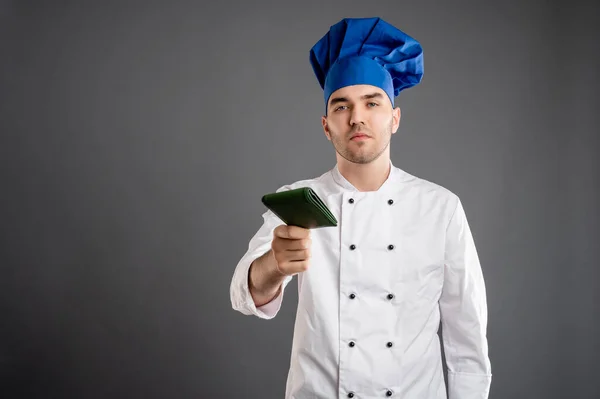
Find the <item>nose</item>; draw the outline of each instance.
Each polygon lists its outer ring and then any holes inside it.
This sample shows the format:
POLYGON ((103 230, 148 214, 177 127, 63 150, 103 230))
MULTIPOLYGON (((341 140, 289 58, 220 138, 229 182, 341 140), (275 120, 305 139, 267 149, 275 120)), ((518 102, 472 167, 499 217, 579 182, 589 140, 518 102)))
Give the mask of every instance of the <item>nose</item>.
POLYGON ((358 125, 356 124, 364 125, 364 114, 360 108, 361 107, 353 107, 351 112, 350 123, 351 126, 358 125))

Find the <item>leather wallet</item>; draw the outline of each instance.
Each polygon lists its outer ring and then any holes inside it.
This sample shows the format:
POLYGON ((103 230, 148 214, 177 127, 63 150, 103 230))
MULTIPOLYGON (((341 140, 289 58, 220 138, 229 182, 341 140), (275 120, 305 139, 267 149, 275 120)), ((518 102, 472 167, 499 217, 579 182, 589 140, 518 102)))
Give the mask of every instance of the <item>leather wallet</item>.
POLYGON ((262 197, 262 203, 286 224, 310 229, 324 227, 337 226, 337 220, 325 204, 310 187, 302 187, 300 188, 267 194, 262 197))

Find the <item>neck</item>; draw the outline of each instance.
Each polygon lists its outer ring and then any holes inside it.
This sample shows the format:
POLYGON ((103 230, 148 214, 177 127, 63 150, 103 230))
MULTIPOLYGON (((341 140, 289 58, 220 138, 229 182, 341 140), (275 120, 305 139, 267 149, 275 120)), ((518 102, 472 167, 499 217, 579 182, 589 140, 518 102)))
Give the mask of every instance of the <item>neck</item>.
POLYGON ((367 164, 361 164, 353 163, 339 156, 337 162, 338 169, 342 176, 352 184, 358 190, 362 192, 373 191, 377 191, 387 179, 390 173, 390 156, 384 152, 379 158, 367 164))

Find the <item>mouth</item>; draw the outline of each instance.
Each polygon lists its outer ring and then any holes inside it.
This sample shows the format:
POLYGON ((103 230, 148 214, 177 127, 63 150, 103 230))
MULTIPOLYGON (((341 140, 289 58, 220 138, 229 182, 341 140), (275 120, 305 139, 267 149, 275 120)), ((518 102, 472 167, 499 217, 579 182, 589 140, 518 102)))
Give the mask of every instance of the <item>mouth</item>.
POLYGON ((350 140, 353 141, 360 141, 365 140, 370 138, 370 136, 366 134, 362 133, 357 133, 353 135, 352 136, 350 140))

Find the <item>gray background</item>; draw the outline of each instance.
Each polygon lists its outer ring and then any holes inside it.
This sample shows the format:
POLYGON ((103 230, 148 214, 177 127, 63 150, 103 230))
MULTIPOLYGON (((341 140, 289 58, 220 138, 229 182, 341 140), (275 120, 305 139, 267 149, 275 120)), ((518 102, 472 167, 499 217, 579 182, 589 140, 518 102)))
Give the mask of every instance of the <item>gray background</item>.
POLYGON ((599 192, 599 61, 600 17, 598 2, 439 2, 427 1, 231 3, 69 2, 1 1, 0 6, 0 205, 1 235, 0 314, 0 396, 4 398, 208 398, 221 397, 283 398, 298 294, 294 279, 278 317, 267 322, 232 311, 228 289, 234 268, 262 220, 260 196, 290 182, 319 175, 335 164, 334 150, 321 131, 322 93, 308 62, 309 48, 342 17, 380 16, 414 36, 424 45, 425 73, 422 83, 397 97, 404 114, 399 131, 392 139, 392 161, 406 171, 449 188, 462 198, 478 247, 488 288, 490 356, 494 373, 490 398, 600 398, 600 379, 596 372, 600 358, 598 214, 599 192))

